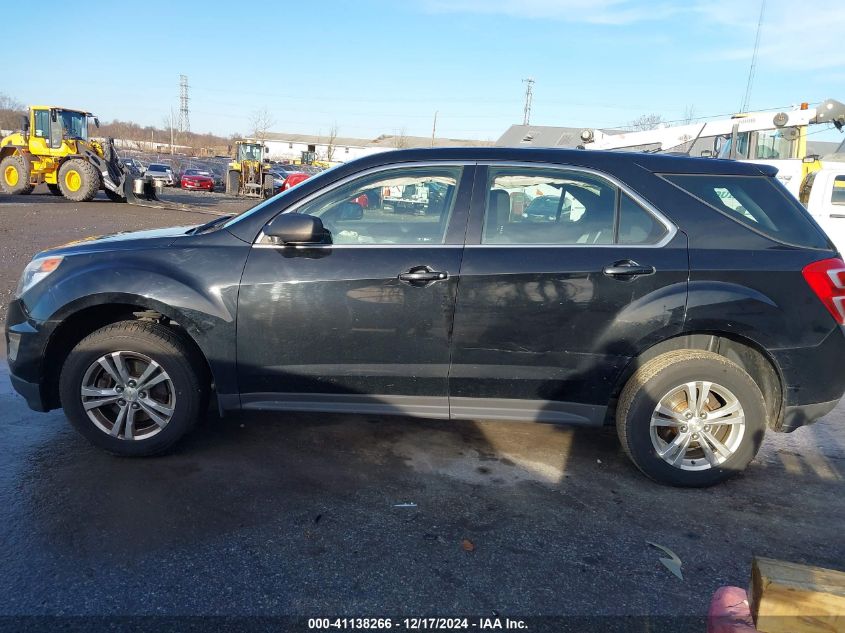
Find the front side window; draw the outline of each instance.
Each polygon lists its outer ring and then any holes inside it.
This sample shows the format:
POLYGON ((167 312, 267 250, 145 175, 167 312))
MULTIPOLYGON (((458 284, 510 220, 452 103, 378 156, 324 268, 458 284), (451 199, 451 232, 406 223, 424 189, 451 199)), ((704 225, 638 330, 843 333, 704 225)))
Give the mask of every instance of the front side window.
POLYGON ((771 238, 784 243, 812 248, 828 248, 827 240, 814 224, 803 206, 788 193, 774 177, 707 174, 673 174, 662 176, 668 181, 726 216, 771 238))
POLYGON ((615 186, 600 177, 557 169, 527 167, 523 168, 491 168, 487 195, 487 205, 482 240, 483 244, 570 245, 651 244, 659 242, 667 233, 667 228, 649 212, 615 186))
POLYGON ((329 230, 334 244, 345 245, 393 244, 408 245, 443 244, 454 204, 462 168, 455 166, 442 167, 416 167, 400 168, 363 177, 341 186, 299 207, 296 212, 319 217, 325 228, 329 230))
POLYGON ((831 200, 832 204, 845 206, 845 176, 837 176, 834 181, 834 183, 831 200))

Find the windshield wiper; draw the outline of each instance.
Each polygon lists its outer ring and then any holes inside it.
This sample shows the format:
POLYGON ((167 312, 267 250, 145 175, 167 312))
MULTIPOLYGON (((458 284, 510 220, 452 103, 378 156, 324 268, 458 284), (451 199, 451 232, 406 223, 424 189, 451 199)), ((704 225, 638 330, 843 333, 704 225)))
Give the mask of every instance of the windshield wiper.
POLYGON ((190 235, 194 235, 205 232, 211 229, 220 224, 225 222, 235 216, 233 215, 225 215, 193 228, 189 230, 186 234, 190 235))

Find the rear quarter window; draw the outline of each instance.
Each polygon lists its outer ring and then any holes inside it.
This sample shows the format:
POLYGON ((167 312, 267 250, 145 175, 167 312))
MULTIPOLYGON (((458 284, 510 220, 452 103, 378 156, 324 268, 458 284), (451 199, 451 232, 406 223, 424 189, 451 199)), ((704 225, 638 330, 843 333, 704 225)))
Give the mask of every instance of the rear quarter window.
POLYGON ((728 217, 772 239, 786 244, 819 249, 829 249, 827 238, 813 221, 803 206, 781 187, 774 177, 760 176, 743 176, 704 174, 663 174, 664 179, 728 217))

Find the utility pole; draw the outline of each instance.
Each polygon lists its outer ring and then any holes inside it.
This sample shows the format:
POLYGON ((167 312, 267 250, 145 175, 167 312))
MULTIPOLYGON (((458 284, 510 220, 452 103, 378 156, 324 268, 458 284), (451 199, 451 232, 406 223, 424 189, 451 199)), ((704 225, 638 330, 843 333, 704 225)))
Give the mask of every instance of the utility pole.
POLYGON ((530 120, 533 96, 533 86, 536 81, 532 78, 523 79, 523 84, 526 84, 524 108, 524 112, 523 125, 530 125, 530 120))
POLYGON ((756 65, 765 8, 766 0, 761 0, 761 4, 753 52, 745 93, 740 112, 746 112, 750 106, 750 98, 753 81, 756 69, 756 65))
POLYGON ((175 155, 174 142, 174 114, 173 109, 171 106, 170 123, 170 141, 171 155, 175 155))
POLYGON ((434 145, 436 133, 438 111, 435 111, 434 116, 432 132, 431 143, 431 147, 435 146, 434 145))
POLYGON ((188 79, 186 75, 182 74, 180 77, 180 101, 179 124, 179 133, 190 132, 189 109, 189 92, 188 79))

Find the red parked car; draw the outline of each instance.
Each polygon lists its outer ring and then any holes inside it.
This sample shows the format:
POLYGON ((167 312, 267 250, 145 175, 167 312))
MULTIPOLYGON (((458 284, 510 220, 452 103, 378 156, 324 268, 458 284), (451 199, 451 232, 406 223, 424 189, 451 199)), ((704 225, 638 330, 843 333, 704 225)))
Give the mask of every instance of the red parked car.
POLYGON ((181 188, 186 189, 190 189, 214 191, 214 180, 212 175, 207 171, 196 169, 187 169, 182 175, 180 182, 181 188))
POLYGON ((282 187, 282 191, 285 191, 302 182, 310 177, 310 174, 302 172, 291 172, 286 178, 282 187))

